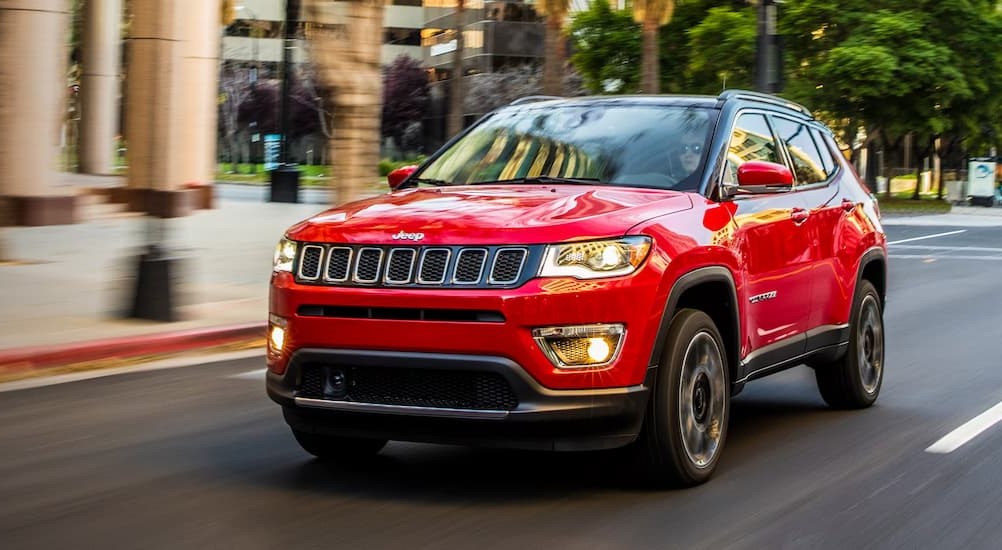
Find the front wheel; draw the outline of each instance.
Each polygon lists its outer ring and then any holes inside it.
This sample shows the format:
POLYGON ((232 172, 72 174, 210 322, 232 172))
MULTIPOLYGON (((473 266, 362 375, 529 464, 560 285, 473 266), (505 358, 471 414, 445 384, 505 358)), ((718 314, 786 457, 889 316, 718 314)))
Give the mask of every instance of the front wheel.
POLYGON ((671 323, 649 403, 647 414, 637 447, 648 480, 658 486, 688 487, 703 483, 711 477, 717 465, 726 437, 729 414, 729 379, 725 349, 719 332, 711 318, 704 312, 692 309, 684 309, 677 312, 671 323))
POLYGON ((307 452, 322 460, 351 462, 366 458, 376 454, 386 445, 387 441, 383 439, 368 439, 321 435, 292 429, 293 435, 302 448, 307 452))
POLYGON ((855 297, 851 313, 849 342, 847 352, 838 361, 813 365, 819 390, 826 403, 833 408, 844 409, 857 409, 871 406, 878 397, 882 382, 884 368, 884 331, 881 300, 874 286, 868 280, 862 280, 855 297))

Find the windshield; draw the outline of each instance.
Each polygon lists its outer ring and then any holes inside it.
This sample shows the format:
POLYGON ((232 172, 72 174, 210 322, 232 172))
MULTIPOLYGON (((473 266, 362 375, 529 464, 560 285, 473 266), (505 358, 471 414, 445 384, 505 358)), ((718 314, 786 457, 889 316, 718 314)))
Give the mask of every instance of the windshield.
POLYGON ((500 182, 541 183, 561 183, 560 178, 578 180, 565 182, 695 190, 699 184, 713 110, 703 107, 658 105, 591 104, 556 106, 526 106, 501 110, 483 121, 426 166, 416 177, 416 181, 450 185, 463 185, 500 182))

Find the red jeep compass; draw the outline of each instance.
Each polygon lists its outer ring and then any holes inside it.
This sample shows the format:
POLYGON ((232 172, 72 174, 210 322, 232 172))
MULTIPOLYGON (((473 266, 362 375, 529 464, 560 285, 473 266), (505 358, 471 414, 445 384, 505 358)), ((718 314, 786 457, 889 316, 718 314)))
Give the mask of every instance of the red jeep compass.
POLYGON ((726 439, 731 398, 749 381, 801 363, 813 367, 822 398, 836 408, 866 408, 877 399, 883 376, 886 242, 874 201, 837 148, 830 131, 801 106, 776 97, 743 91, 728 91, 718 96, 528 98, 490 113, 420 165, 390 174, 391 193, 334 208, 291 227, 277 246, 271 283, 267 389, 304 450, 323 459, 356 458, 379 451, 389 439, 571 451, 626 447, 651 483, 686 486, 706 481, 714 472, 726 439))

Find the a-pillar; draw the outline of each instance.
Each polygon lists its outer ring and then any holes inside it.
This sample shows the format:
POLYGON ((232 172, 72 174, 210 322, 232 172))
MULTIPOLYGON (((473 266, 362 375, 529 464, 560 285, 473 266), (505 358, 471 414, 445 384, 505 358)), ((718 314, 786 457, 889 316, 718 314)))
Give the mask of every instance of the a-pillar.
POLYGON ((84 23, 80 101, 81 108, 79 162, 81 172, 101 175, 112 174, 114 170, 115 138, 119 130, 120 74, 120 55, 122 12, 122 0, 87 0, 84 4, 84 23))
POLYGON ((128 44, 129 63, 126 78, 126 133, 128 168, 126 196, 131 210, 145 212, 155 217, 169 218, 187 215, 191 209, 190 193, 183 189, 181 143, 183 125, 191 122, 182 116, 185 95, 191 92, 183 84, 183 25, 193 24, 194 18, 183 12, 181 3, 158 0, 132 0, 133 16, 128 44))
POLYGON ((182 128, 180 167, 182 181, 195 192, 195 205, 201 208, 211 208, 213 185, 216 169, 218 88, 221 39, 221 11, 217 2, 208 2, 204 0, 185 0, 181 3, 185 15, 184 38, 182 49, 182 76, 185 90, 181 116, 186 121, 182 128))
POLYGON ((6 0, 0 3, 0 225, 46 225, 74 223, 75 197, 59 187, 60 179, 56 170, 60 132, 64 120, 67 92, 65 42, 70 23, 69 0, 6 0))

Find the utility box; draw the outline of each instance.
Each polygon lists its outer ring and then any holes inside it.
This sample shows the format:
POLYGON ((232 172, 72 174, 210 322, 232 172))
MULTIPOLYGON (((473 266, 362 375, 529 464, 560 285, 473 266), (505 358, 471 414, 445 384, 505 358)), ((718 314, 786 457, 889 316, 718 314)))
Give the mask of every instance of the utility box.
POLYGON ((992 206, 994 201, 996 182, 996 163, 994 158, 973 158, 969 160, 967 194, 971 199, 971 204, 982 204, 988 206, 992 206))

